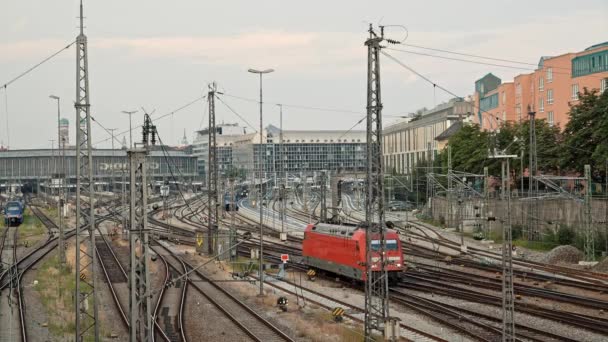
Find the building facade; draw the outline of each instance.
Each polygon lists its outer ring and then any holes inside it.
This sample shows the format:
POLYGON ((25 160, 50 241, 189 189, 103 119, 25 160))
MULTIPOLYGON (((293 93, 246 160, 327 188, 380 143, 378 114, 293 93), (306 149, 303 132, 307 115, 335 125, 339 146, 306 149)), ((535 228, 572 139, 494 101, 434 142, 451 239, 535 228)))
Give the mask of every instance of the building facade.
MULTIPOLYGON (((216 135, 218 166, 218 171, 221 175, 226 173, 232 166, 232 156, 233 144, 247 134, 247 129, 236 124, 221 124, 216 126, 216 135)), ((193 155, 197 157, 198 171, 200 176, 206 179, 208 158, 209 136, 209 129, 207 128, 200 131, 197 131, 195 140, 193 144, 193 155)))
POLYGON ((528 111, 535 112, 536 119, 544 119, 551 125, 557 125, 563 129, 569 119, 568 115, 570 107, 578 103, 580 93, 586 88, 590 90, 594 89, 604 92, 608 87, 608 41, 601 44, 597 44, 577 53, 568 53, 553 57, 547 56, 541 57, 536 70, 531 73, 517 75, 512 82, 502 83, 499 78, 491 74, 485 76, 475 82, 475 105, 476 109, 475 122, 485 129, 490 130, 496 129, 499 125, 508 121, 515 122, 528 119, 528 111))
MULTIPOLYGON (((48 179, 61 171, 62 159, 57 149, 35 149, 31 150, 14 150, 0 151, 0 182, 9 181, 21 181, 25 182, 29 180, 48 179)), ((152 180, 171 180, 173 176, 190 180, 197 176, 197 168, 196 157, 187 154, 182 151, 177 151, 169 149, 165 152, 157 148, 149 152, 148 163, 148 178, 152 180)), ((109 179, 113 175, 117 181, 122 177, 122 173, 127 171, 128 163, 126 150, 93 149, 93 176, 98 179, 109 179)), ((65 149, 63 161, 63 170, 67 178, 74 180, 76 176, 76 149, 65 149)))
POLYGON ((261 160, 264 171, 270 173, 284 171, 292 173, 326 170, 345 172, 364 172, 366 163, 366 131, 341 131, 336 130, 324 131, 284 130, 283 135, 283 145, 280 144, 280 130, 272 125, 266 128, 262 134, 262 144, 260 144, 260 133, 247 134, 233 144, 233 163, 234 167, 250 172, 259 169, 261 160))
POLYGON ((440 145, 435 138, 460 120, 466 120, 474 111, 472 102, 457 97, 445 103, 439 105, 432 109, 422 111, 414 117, 387 126, 383 131, 383 155, 386 172, 395 172, 401 174, 411 174, 419 160, 433 159, 440 149, 440 145))

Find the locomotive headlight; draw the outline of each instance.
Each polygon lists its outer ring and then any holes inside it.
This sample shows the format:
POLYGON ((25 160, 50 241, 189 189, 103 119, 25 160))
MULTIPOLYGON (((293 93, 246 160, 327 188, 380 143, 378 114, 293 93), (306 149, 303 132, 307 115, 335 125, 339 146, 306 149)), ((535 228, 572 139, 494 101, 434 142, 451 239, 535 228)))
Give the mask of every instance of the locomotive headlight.
POLYGON ((397 267, 401 267, 401 264, 399 263, 396 264, 397 267))

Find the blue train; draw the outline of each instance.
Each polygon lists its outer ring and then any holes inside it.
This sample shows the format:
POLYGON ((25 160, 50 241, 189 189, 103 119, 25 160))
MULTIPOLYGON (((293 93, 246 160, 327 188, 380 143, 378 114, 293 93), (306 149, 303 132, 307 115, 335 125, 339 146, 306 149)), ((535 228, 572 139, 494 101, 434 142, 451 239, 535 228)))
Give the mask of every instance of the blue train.
POLYGON ((224 197, 224 207, 225 211, 233 211, 231 210, 237 211, 239 210, 238 201, 240 196, 235 196, 235 203, 232 202, 232 196, 229 194, 225 194, 224 197))
POLYGON ((5 203, 4 210, 5 224, 11 226, 9 225, 20 226, 23 222, 23 216, 25 208, 24 202, 20 200, 10 200, 5 203))

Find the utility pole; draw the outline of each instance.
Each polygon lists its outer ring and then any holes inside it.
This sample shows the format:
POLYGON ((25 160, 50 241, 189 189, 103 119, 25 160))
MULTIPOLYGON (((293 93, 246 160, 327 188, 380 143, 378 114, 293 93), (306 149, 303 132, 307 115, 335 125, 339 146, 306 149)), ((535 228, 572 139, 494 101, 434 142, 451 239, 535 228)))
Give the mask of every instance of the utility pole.
POLYGON ((592 185, 591 172, 590 165, 584 165, 584 176, 586 181, 584 202, 584 206, 585 240, 584 245, 585 261, 594 261, 595 259, 594 238, 591 201, 592 203, 592 185))
POLYGON ((366 274, 365 297, 365 341, 374 340, 372 335, 374 330, 382 331, 385 339, 392 341, 397 339, 395 320, 389 319, 389 307, 388 276, 385 266, 385 253, 386 249, 385 232, 384 182, 382 151, 382 112, 380 70, 380 43, 385 40, 384 35, 384 28, 380 27, 380 36, 378 36, 370 23, 369 37, 365 42, 368 52, 367 85, 367 152, 367 170, 366 174, 367 184, 366 209, 365 213, 366 223, 366 274), (381 242, 379 248, 372 248, 372 241, 377 239, 381 242))
POLYGON ((124 211, 122 214, 122 220, 123 238, 126 239, 127 237, 127 218, 129 211, 127 207, 127 201, 126 180, 126 176, 127 170, 126 163, 122 163, 121 165, 122 179, 122 207, 124 211))
MULTIPOLYGON (((302 184, 302 192, 303 210, 306 212, 308 212, 307 198, 306 194, 307 192, 307 179, 308 177, 306 172, 304 172, 303 175, 303 177, 301 177, 303 183, 302 184)), ((307 223, 310 223, 310 219, 309 222, 307 223)))
POLYGON ((76 40, 76 58, 77 64, 76 87, 76 100, 75 104, 77 132, 76 170, 76 233, 75 264, 75 292, 74 296, 75 308, 75 341, 79 342, 92 339, 96 342, 100 340, 98 317, 98 304, 96 292, 97 284, 96 274, 97 262, 95 255, 95 208, 92 154, 91 122, 89 96, 88 54, 87 47, 87 38, 84 32, 84 20, 82 0, 80 0, 80 33, 76 40), (87 225, 89 237, 87 245, 83 246, 83 241, 86 237, 87 225), (88 203, 83 201, 81 196, 88 196, 88 203), (81 282, 87 285, 82 287, 81 282))
POLYGON ((118 129, 115 128, 111 128, 107 130, 111 132, 111 146, 112 150, 111 161, 112 159, 111 168, 111 180, 110 184, 112 191, 113 194, 115 190, 115 174, 114 170, 115 168, 114 151, 115 151, 114 144, 114 131, 118 129))
POLYGON ((61 184, 59 184, 58 193, 58 228, 59 232, 58 241, 58 252, 60 263, 65 268, 66 261, 64 243, 63 214, 63 208, 64 202, 63 189, 65 177, 64 173, 65 143, 61 136, 60 125, 61 121, 60 116, 60 97, 51 94, 49 98, 57 100, 57 124, 58 144, 58 148, 60 155, 60 170, 56 171, 58 179, 61 179, 61 184))
MULTIPOLYGON (((538 197, 538 182, 535 178, 537 175, 537 152, 536 148, 535 113, 528 105, 529 125, 529 184, 528 197, 538 197)), ((526 235, 527 240, 536 240, 539 238, 538 223, 538 198, 536 198, 531 201, 529 209, 533 213, 528 215, 528 222, 527 237, 526 235)))
POLYGON ((152 309, 151 302, 151 287, 148 263, 149 255, 149 243, 147 219, 147 201, 148 193, 147 170, 147 160, 149 141, 154 146, 156 141, 156 127, 152 125, 149 115, 145 114, 144 119, 142 148, 132 148, 127 151, 130 168, 130 191, 131 195, 130 206, 130 225, 129 234, 130 256, 129 290, 129 315, 130 319, 129 342, 149 341, 153 339, 152 309), (139 246, 139 254, 136 252, 139 246))
POLYGON ((447 204, 448 212, 448 216, 447 214, 448 221, 447 225, 448 227, 452 227, 453 221, 453 197, 452 166, 452 160, 451 147, 448 143, 447 149, 448 147, 448 172, 447 176, 448 180, 448 190, 447 194, 448 198, 448 206, 447 204))
POLYGON ((321 177, 320 186, 320 218, 321 222, 326 223, 327 221, 327 213, 326 192, 326 175, 325 171, 321 171, 320 179, 321 177))
POLYGON ((483 170, 484 172, 484 200, 483 202, 481 218, 484 219, 484 238, 488 239, 490 238, 489 223, 487 220, 488 213, 489 199, 489 173, 487 165, 483 170))
POLYGON ((278 104, 280 111, 280 133, 279 137, 280 151, 280 166, 281 176, 282 180, 280 188, 280 208, 281 230, 281 239, 283 239, 285 233, 284 233, 286 209, 286 198, 287 194, 286 190, 287 182, 287 175, 285 167, 285 158, 286 156, 283 143, 283 108, 282 104, 278 104))
POLYGON ((129 148, 133 148, 132 133, 132 116, 133 114, 139 112, 136 110, 132 111, 122 111, 122 113, 129 115, 129 133, 130 135, 129 148))
POLYGON ((209 120, 208 129, 209 133, 208 138, 208 170, 207 174, 208 184, 208 219, 207 242, 207 251, 209 255, 214 255, 214 241, 217 235, 217 231, 219 222, 218 217, 218 163, 217 158, 216 131, 215 108, 215 84, 209 85, 208 99, 209 109, 209 120))
MULTIPOLYGON (((236 180, 234 175, 230 176, 231 182, 231 195, 230 214, 231 218, 230 223, 230 248, 236 245, 236 238, 237 232, 235 228, 235 218, 237 203, 236 205, 235 186, 235 182, 236 180)), ((230 255, 230 261, 237 261, 237 249, 232 249, 230 255)))
POLYGON ((261 297, 265 296, 263 289, 264 283, 263 260, 263 196, 264 198, 263 189, 264 165, 264 159, 263 152, 265 145, 263 141, 263 79, 262 75, 274 72, 274 69, 259 70, 253 69, 248 69, 249 73, 259 74, 260 93, 259 102, 260 113, 259 150, 259 174, 260 184, 258 201, 260 213, 260 220, 259 224, 260 236, 259 255, 258 259, 259 263, 259 271, 260 283, 259 292, 258 296, 261 297))
POLYGON ((501 165, 502 175, 502 197, 507 203, 507 219, 501 218, 503 230, 502 261, 503 274, 502 277, 502 305, 503 315, 502 342, 512 342, 517 340, 515 334, 514 311, 514 288, 513 279, 512 256, 512 236, 511 213, 510 170, 509 159, 519 157, 516 155, 510 155, 501 154, 490 156, 490 158, 502 159, 501 165))

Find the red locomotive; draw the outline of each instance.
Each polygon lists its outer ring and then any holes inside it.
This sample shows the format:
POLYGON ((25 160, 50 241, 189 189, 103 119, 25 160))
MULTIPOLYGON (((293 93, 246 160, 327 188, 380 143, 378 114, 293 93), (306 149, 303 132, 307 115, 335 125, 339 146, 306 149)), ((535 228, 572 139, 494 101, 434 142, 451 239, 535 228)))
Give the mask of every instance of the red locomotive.
MULTIPOLYGON (((305 232, 302 248, 303 260, 307 265, 354 279, 364 281, 366 280, 365 268, 366 258, 366 229, 354 226, 337 225, 318 223, 308 225, 305 232)), ((385 231, 386 267, 390 280, 397 280, 400 274, 404 269, 404 263, 401 242, 397 233, 392 230, 385 231)), ((372 256, 372 269, 379 269, 379 252, 374 252, 372 256)), ((373 251, 377 251, 381 248, 378 234, 371 239, 373 251)))

